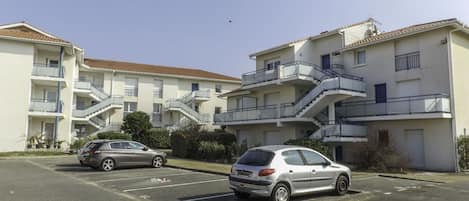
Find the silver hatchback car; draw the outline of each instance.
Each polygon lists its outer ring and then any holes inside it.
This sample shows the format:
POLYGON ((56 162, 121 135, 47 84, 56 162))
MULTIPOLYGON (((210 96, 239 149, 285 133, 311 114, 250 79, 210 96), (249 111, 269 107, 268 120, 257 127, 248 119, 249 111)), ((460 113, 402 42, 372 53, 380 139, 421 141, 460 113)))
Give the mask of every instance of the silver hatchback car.
POLYGON ((232 167, 231 173, 229 179, 230 187, 238 198, 246 198, 252 195, 267 197, 274 201, 288 201, 293 196, 322 191, 334 191, 340 195, 346 194, 351 183, 351 170, 347 167, 336 163, 314 150, 297 146, 277 145, 265 146, 250 149, 244 154, 240 158, 232 167))
POLYGON ((80 164, 105 171, 110 171, 118 167, 139 166, 147 165, 158 168, 163 166, 166 162, 166 153, 155 150, 153 150, 142 144, 134 141, 114 140, 100 140, 96 141, 93 141, 85 146, 79 154, 78 159, 80 164))

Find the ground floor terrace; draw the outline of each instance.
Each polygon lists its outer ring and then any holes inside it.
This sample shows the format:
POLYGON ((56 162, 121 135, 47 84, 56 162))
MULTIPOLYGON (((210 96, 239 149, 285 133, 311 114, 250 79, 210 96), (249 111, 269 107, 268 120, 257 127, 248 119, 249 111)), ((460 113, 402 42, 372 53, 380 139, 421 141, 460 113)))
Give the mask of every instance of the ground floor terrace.
MULTIPOLYGON (((400 164, 411 168, 424 170, 441 171, 456 171, 456 156, 451 124, 451 118, 441 118, 437 119, 389 120, 360 122, 361 127, 366 128, 363 130, 357 130, 353 132, 362 132, 353 134, 363 136, 363 138, 327 138, 323 135, 321 139, 327 143, 331 149, 335 160, 351 164, 360 162, 364 157, 364 150, 374 150, 378 148, 387 147, 393 150, 401 159, 400 164)), ((307 138, 316 134, 319 128, 311 123, 292 123, 279 125, 277 124, 256 124, 248 125, 228 126, 228 130, 236 134, 239 145, 245 144, 248 148, 263 145, 281 144, 290 139, 307 138)))

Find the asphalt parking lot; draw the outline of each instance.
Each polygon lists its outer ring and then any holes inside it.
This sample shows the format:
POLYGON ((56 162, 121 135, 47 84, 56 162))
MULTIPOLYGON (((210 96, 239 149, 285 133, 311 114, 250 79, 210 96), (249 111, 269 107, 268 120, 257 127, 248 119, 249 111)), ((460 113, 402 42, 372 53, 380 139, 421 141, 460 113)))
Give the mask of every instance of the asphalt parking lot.
MULTIPOLYGON (((105 201, 114 200, 121 201, 142 200, 165 201, 194 201, 237 200, 228 188, 227 177, 218 175, 190 171, 166 167, 157 169, 151 168, 145 168, 123 169, 110 172, 103 172, 79 166, 75 158, 71 157, 64 157, 60 158, 45 158, 0 160, 0 201, 21 201, 25 200, 44 201, 71 201, 100 200, 105 201)), ((352 192, 344 196, 337 196, 326 193, 317 194, 295 198, 294 200, 424 200, 469 200, 469 179, 455 182, 439 183, 388 178, 365 174, 353 177, 352 192)), ((266 200, 259 198, 254 198, 250 200, 266 200)))

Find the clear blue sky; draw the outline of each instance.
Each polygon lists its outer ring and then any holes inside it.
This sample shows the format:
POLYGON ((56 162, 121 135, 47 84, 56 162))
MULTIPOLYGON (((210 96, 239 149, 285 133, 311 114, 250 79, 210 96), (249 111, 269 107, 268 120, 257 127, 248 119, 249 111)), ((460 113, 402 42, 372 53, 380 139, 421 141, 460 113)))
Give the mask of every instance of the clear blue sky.
POLYGON ((2 2, 0 9, 0 23, 2 24, 24 20, 62 38, 73 42, 83 48, 87 57, 119 60, 153 64, 194 67, 239 77, 241 73, 254 70, 254 62, 248 58, 248 54, 293 40, 363 20, 372 17, 382 23, 381 28, 387 31, 413 24, 446 18, 456 17, 469 24, 469 1, 427 0, 389 0, 385 1, 371 0, 326 1, 298 0, 171 0, 164 1, 122 0, 105 1, 101 0, 56 1, 46 0, 12 0, 2 2), (231 19, 232 23, 227 22, 231 19))

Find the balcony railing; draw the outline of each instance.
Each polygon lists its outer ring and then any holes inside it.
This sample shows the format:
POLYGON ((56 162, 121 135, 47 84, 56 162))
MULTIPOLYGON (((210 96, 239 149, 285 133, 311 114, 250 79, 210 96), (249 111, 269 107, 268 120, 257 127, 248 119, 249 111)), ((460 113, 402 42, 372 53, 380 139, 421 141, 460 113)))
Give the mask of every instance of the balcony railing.
POLYGON ((110 98, 106 99, 99 103, 91 106, 83 110, 74 110, 72 114, 75 117, 81 117, 79 118, 87 117, 100 112, 107 107, 111 105, 123 105, 123 97, 121 96, 111 96, 110 98))
POLYGON ((336 111, 338 115, 345 118, 374 116, 391 115, 416 114, 431 113, 451 113, 449 96, 445 94, 432 94, 430 95, 426 95, 392 98, 387 99, 387 101, 383 103, 376 103, 375 100, 353 101, 344 103, 340 106, 336 107, 336 111))
POLYGON ((42 112, 61 113, 62 111, 62 103, 60 100, 59 104, 55 101, 50 101, 42 99, 32 99, 30 103, 30 106, 29 111, 36 112, 42 112))
POLYGON ((192 101, 194 99, 203 98, 201 99, 206 99, 210 98, 210 90, 208 89, 206 90, 199 90, 190 92, 186 94, 180 98, 176 99, 177 100, 184 103, 188 103, 192 101))
POLYGON ((230 122, 241 121, 258 120, 271 119, 275 119, 279 118, 279 105, 265 105, 267 106, 262 106, 247 108, 236 109, 232 110, 228 110, 227 112, 216 114, 214 116, 214 121, 217 122, 230 122))
POLYGON ((414 52, 410 53, 401 55, 397 55, 395 58, 395 68, 396 72, 398 71, 414 69, 415 68, 420 68, 420 53, 418 52, 414 52))
POLYGON ((102 99, 108 98, 109 96, 108 94, 103 91, 99 88, 93 85, 91 82, 87 81, 75 81, 75 85, 74 85, 76 89, 87 90, 91 91, 94 94, 99 98, 102 99))
POLYGON ((52 66, 45 64, 38 63, 34 63, 33 66, 32 76, 37 76, 49 77, 58 78, 63 78, 64 76, 63 68, 58 67, 56 66, 52 66))
POLYGON ((210 122, 210 115, 208 114, 202 114, 189 107, 189 106, 179 101, 172 100, 168 100, 166 105, 164 106, 167 108, 178 108, 186 112, 186 113, 194 118, 201 123, 206 123, 210 122))
POLYGON ((341 73, 336 70, 338 69, 343 72, 343 65, 337 64, 332 64, 333 69, 324 70, 319 66, 305 62, 301 61, 293 61, 295 62, 286 63, 281 65, 277 68, 272 69, 268 70, 266 69, 262 69, 255 71, 243 74, 242 77, 242 82, 243 86, 255 84, 274 80, 283 79, 287 79, 305 77, 320 81, 324 79, 335 77, 343 77, 353 79, 361 79, 361 78, 354 76, 341 73))
POLYGON ((331 122, 323 126, 312 135, 309 137, 314 139, 337 138, 366 138, 367 136, 367 127, 363 125, 354 124, 350 124, 342 122, 331 122))

